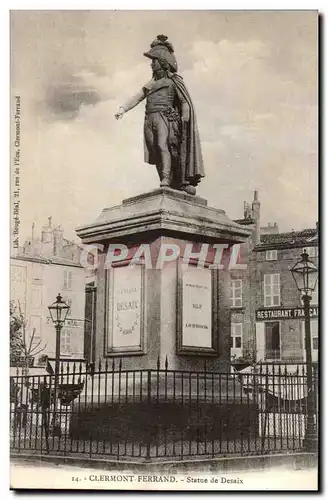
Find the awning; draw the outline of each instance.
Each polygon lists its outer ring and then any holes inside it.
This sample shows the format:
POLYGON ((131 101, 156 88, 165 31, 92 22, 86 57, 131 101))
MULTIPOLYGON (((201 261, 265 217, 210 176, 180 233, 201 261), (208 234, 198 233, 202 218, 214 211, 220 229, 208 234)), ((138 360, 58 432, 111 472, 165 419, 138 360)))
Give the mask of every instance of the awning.
POLYGON ((268 366, 268 371, 266 374, 266 366, 259 367, 259 365, 250 366, 240 371, 234 370, 244 388, 250 390, 260 390, 264 393, 266 392, 278 398, 286 400, 299 400, 305 398, 307 395, 306 376, 306 368, 302 365, 301 369, 297 369, 297 364, 293 365, 287 365, 288 367, 285 372, 285 366, 282 367, 278 365, 268 366))
MULTIPOLYGON (((28 368, 28 376, 44 375, 48 375, 48 373, 45 367, 31 367, 33 368, 28 368)), ((20 376, 24 375, 23 371, 27 370, 25 369, 27 368, 19 367, 10 367, 10 376, 20 376)))
MULTIPOLYGON (((71 358, 69 359, 61 359, 59 365, 59 384, 74 384, 84 380, 86 375, 87 365, 85 360, 71 358)), ((47 363, 47 372, 51 375, 55 375, 55 367, 56 361, 52 358, 48 358, 47 363)))

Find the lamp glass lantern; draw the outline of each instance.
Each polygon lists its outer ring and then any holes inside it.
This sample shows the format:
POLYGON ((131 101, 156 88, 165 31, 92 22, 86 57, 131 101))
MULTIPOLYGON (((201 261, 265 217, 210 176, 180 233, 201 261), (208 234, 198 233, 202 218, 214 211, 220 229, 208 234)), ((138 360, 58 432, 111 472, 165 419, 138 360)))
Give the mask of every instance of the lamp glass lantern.
POLYGON ((48 307, 52 321, 55 325, 59 326, 63 325, 66 319, 68 312, 70 308, 68 304, 64 302, 60 294, 58 294, 56 298, 56 300, 52 305, 48 307))
POLYGON ((316 266, 309 258, 308 252, 304 251, 301 255, 301 259, 295 264, 291 270, 294 280, 298 289, 302 294, 306 296, 310 296, 315 289, 317 283, 318 277, 318 270, 316 266))

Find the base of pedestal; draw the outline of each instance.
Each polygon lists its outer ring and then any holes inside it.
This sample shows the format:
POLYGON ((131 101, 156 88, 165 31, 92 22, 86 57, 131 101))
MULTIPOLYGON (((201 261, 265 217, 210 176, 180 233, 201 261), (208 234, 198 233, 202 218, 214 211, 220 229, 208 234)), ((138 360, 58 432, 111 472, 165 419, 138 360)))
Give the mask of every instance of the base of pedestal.
POLYGON ((70 438, 82 440, 137 443, 143 445, 159 446, 166 442, 178 439, 206 441, 216 440, 229 441, 244 440, 258 436, 258 410, 257 405, 251 404, 227 402, 220 404, 214 404, 203 400, 199 401, 158 400, 154 399, 149 401, 98 403, 84 405, 79 410, 73 411, 70 426, 70 438))
POLYGON ((318 437, 315 435, 308 435, 310 436, 306 436, 303 441, 303 449, 309 452, 316 453, 318 452, 318 437))
POLYGON ((212 374, 196 373, 143 371, 138 373, 124 372, 116 372, 109 378, 95 376, 92 384, 88 383, 79 400, 74 403, 70 425, 70 437, 74 439, 103 440, 113 442, 124 441, 161 446, 163 440, 169 441, 182 436, 188 440, 200 439, 204 440, 239 439, 246 439, 252 435, 258 435, 258 407, 243 394, 239 381, 229 374, 218 377, 212 374))
POLYGON ((248 402, 249 398, 244 394, 239 379, 229 374, 196 372, 143 370, 123 371, 110 372, 106 374, 96 374, 88 379, 78 400, 74 404, 83 405, 109 404, 113 403, 155 401, 166 402, 170 401, 189 402, 200 401, 215 404, 237 403, 239 404, 248 402))

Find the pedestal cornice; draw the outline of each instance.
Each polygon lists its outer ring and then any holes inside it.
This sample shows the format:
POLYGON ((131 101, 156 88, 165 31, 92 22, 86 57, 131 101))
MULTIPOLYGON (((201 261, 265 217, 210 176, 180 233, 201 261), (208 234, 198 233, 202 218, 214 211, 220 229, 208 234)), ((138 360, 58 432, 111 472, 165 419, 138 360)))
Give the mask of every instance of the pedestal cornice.
POLYGON ((148 240, 151 234, 168 235, 178 237, 196 237, 206 241, 229 241, 233 243, 241 243, 250 236, 251 230, 230 220, 225 211, 207 206, 207 200, 197 196, 193 196, 167 188, 162 188, 137 196, 123 200, 121 205, 105 208, 95 222, 78 228, 77 233, 84 243, 89 243, 112 239, 118 239, 126 237, 147 235, 148 240))

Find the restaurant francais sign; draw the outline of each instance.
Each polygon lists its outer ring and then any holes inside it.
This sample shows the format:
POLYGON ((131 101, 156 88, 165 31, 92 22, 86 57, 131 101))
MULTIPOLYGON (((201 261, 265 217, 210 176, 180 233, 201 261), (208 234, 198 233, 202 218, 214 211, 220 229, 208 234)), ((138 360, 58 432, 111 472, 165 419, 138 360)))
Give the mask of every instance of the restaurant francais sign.
MULTIPOLYGON (((284 308, 260 309, 256 311, 256 321, 274 320, 295 319, 304 319, 305 316, 303 307, 294 307, 290 308, 284 308)), ((318 317, 319 313, 319 307, 310 307, 310 317, 313 318, 318 317)))

